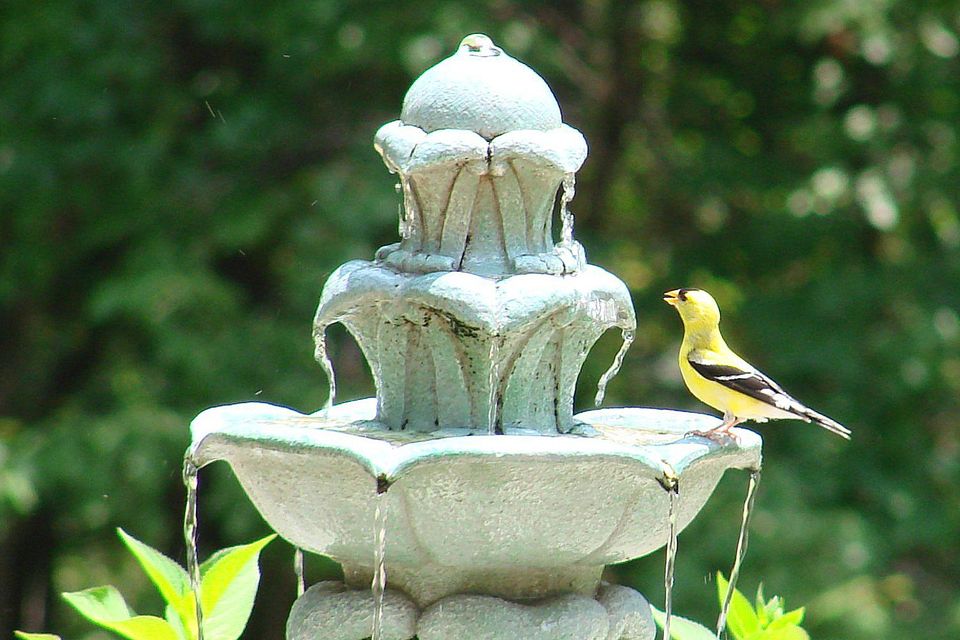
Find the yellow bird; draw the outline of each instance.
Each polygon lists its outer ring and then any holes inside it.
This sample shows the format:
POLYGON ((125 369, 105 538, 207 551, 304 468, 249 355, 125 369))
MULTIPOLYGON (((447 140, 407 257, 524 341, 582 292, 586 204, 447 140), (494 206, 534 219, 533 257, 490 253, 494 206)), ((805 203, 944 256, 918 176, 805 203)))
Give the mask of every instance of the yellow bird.
POLYGON ((850 439, 850 430, 833 420, 807 407, 785 392, 779 385, 736 354, 726 344, 719 330, 720 310, 714 298, 705 291, 693 288, 684 288, 665 292, 663 300, 678 310, 684 325, 684 336, 679 355, 679 364, 684 382, 693 395, 703 402, 723 412, 723 423, 717 427, 699 435, 713 436, 731 436, 730 429, 746 420, 762 422, 772 419, 799 419, 822 427, 846 439, 850 439))

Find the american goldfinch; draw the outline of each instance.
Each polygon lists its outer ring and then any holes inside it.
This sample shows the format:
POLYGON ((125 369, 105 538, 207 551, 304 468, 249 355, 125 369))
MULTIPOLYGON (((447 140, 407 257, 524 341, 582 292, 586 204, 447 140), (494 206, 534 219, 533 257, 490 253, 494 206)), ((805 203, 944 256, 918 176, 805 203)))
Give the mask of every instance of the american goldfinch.
POLYGON ((736 354, 726 344, 719 330, 720 310, 714 298, 705 291, 693 288, 684 288, 665 292, 663 300, 679 311, 684 327, 684 335, 679 354, 679 364, 684 382, 693 395, 703 402, 723 412, 723 423, 717 427, 699 435, 713 436, 731 436, 730 429, 746 420, 764 422, 770 419, 799 419, 822 427, 846 439, 850 438, 850 431, 832 419, 810 409, 785 392, 779 385, 736 354))

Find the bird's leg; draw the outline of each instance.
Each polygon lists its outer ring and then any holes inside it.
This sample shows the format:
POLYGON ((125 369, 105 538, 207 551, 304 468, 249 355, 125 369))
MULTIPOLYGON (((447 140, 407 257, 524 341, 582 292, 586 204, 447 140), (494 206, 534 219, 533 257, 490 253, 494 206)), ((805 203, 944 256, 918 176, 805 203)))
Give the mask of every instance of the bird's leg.
POLYGON ((725 413, 722 423, 715 428, 705 431, 694 430, 686 433, 685 436, 696 436, 703 437, 722 444, 723 439, 731 438, 736 441, 736 435, 730 431, 744 420, 729 413, 725 413))

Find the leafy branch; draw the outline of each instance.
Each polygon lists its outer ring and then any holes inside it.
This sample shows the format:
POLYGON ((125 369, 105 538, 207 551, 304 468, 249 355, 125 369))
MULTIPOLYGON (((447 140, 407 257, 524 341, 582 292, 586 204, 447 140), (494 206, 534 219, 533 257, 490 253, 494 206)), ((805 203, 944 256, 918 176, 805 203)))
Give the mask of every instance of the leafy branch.
MULTIPOLYGON (((800 627, 806 610, 802 607, 786 612, 783 599, 776 595, 766 601, 761 584, 757 592, 754 605, 740 590, 734 590, 725 628, 735 640, 810 640, 808 633, 800 627)), ((671 616, 671 640, 716 640, 714 632, 700 624, 682 617, 671 616)), ((719 602, 722 607, 728 583, 722 573, 717 574, 717 586, 719 602)), ((663 629, 666 614, 652 606, 655 621, 663 629)))
MULTIPOLYGON (((176 562, 118 528, 118 535, 158 590, 166 604, 163 617, 136 614, 115 587, 108 585, 62 594, 65 600, 91 622, 129 640, 196 640, 198 635, 195 596, 186 570, 176 562)), ((260 578, 259 555, 263 548, 275 538, 274 534, 249 544, 223 549, 213 554, 200 568, 201 607, 203 611, 203 633, 205 640, 237 640, 245 627, 252 609, 260 578)), ((61 640, 58 635, 17 631, 14 635, 21 640, 61 640)))

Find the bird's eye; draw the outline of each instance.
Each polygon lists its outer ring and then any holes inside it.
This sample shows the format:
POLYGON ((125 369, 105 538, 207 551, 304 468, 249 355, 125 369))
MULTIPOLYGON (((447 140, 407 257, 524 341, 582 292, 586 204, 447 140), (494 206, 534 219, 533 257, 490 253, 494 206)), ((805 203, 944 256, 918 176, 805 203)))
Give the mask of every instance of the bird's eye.
POLYGON ((678 296, 677 296, 680 301, 686 301, 687 299, 687 295, 686 295, 689 290, 690 289, 679 289, 678 292, 678 296))

